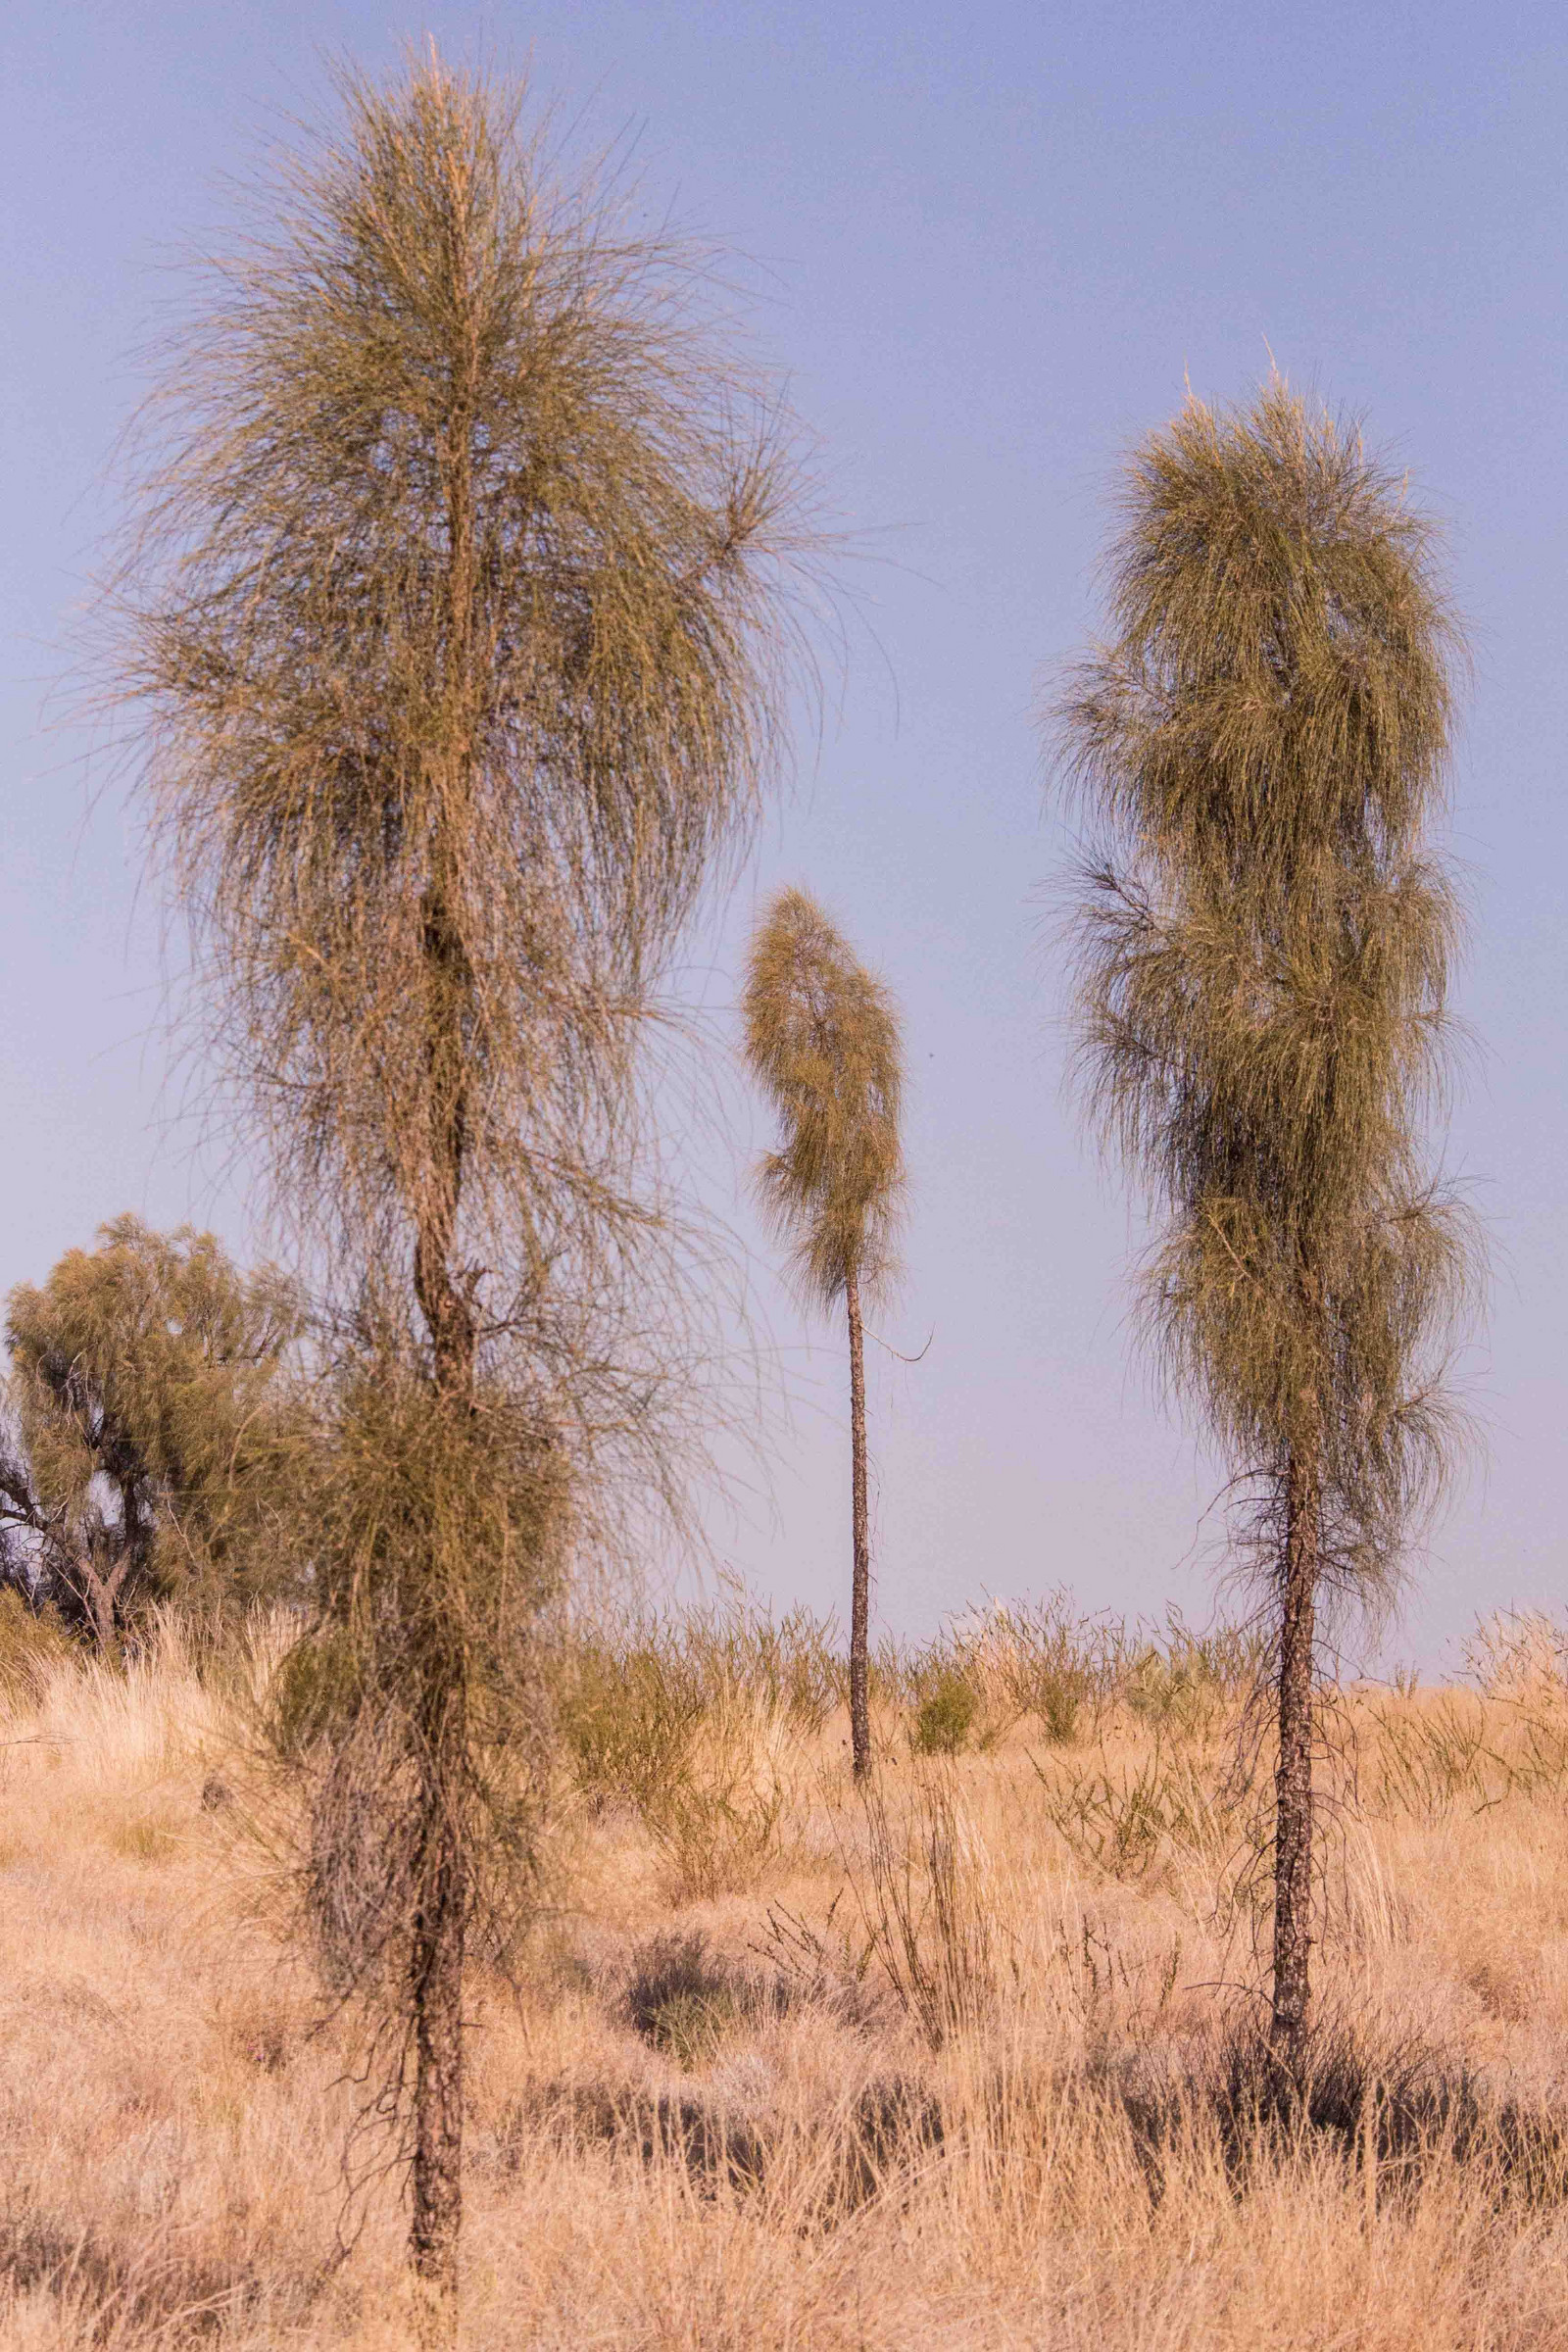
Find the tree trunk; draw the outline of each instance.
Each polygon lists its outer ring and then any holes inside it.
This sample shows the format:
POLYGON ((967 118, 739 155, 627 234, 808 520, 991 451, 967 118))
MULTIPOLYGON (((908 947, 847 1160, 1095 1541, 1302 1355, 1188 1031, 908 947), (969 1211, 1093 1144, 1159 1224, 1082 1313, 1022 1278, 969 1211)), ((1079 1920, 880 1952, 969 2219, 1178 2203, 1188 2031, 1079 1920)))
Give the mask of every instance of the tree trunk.
MULTIPOLYGON (((432 1558, 418 1673, 418 1720, 421 1742, 416 1867, 417 1901, 411 1957, 410 1991, 415 2059, 410 2255, 418 2292, 420 2343, 435 2352, 457 2341, 464 2123, 463 2001, 468 1863, 463 1830, 467 1725, 466 1656, 461 1595, 450 1589, 451 1563, 432 1558)), ((435 1412, 473 1409, 477 1337, 473 1310, 454 1264, 466 1148, 467 1085, 460 1014, 470 972, 439 886, 426 899, 424 946, 429 984, 429 1194, 417 1222, 415 1274, 416 1296, 430 1336, 435 1412)))
POLYGON ((83 1558, 78 1564, 81 1590, 89 1610, 95 1642, 101 1655, 112 1659, 116 1646, 116 1621, 115 1596, 106 1580, 99 1576, 89 1561, 83 1558))
MULTIPOLYGON (((462 1597, 449 1587, 450 1563, 434 1561, 419 1703, 422 1739, 417 1908, 411 1967, 415 2054, 411 2257, 421 2296, 420 2328, 425 2345, 444 2348, 457 2338, 465 2074, 462 2013, 468 1885, 463 1815, 468 1740, 466 1633, 462 1597)), ((466 1028, 474 983, 458 917, 458 885, 444 829, 437 825, 423 908, 423 958, 427 983, 428 1191, 416 1209, 415 1289, 430 1336, 436 1408, 473 1408, 478 1333, 470 1296, 458 1256, 470 1083, 466 1028)), ((441 467, 448 539, 445 684, 453 807, 465 802, 472 754, 471 668, 475 572, 472 402, 475 345, 470 319, 455 356, 452 400, 441 467)), ((456 291, 460 312, 467 307, 465 199, 458 191, 454 207, 456 291)))
POLYGON ((1313 1799, 1312 1779, 1315 1608, 1320 1528, 1319 1492, 1315 1465, 1293 1454, 1287 1469, 1286 1527, 1282 1581, 1278 1689, 1272 2042, 1287 2063, 1297 2067, 1303 2056, 1308 2022, 1312 1894, 1313 1799))
POLYGON ((456 2340, 464 2119, 463 2003, 466 1895, 462 1841, 455 1807, 466 1731, 466 1690, 462 1663, 437 1655, 427 1662, 422 1724, 427 1752, 420 1789, 419 1905, 415 1922, 411 1969, 415 2054, 414 2137, 410 2252, 420 2297, 420 2342, 435 2352, 456 2340))
POLYGON ((88 1550, 76 1560, 77 1591, 88 1611, 97 1647, 104 1658, 115 1658, 119 1649, 119 1600, 130 1564, 129 1550, 122 1544, 113 1566, 101 1573, 88 1550))
POLYGON ((869 1552, 863 1337, 858 1279, 852 1270, 846 1282, 850 1342, 851 1395, 853 1563, 850 1662, 850 1699, 854 1775, 862 1781, 870 1772, 871 1758, 868 1690, 869 1552))

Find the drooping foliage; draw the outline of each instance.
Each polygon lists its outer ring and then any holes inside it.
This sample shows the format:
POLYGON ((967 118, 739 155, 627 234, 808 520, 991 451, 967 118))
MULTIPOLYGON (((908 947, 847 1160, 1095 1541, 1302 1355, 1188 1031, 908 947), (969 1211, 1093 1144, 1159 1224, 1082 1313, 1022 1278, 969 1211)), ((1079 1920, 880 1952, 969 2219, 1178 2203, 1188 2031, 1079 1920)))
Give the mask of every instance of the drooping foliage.
POLYGON ((279 1539, 301 1432, 301 1405, 289 1359, 304 1326, 299 1295, 274 1268, 241 1273, 210 1233, 159 1234, 128 1214, 101 1228, 96 1250, 68 1251, 42 1285, 18 1284, 7 1300, 8 1393, 16 1442, 0 1471, 0 1512, 20 1534, 13 1566, 31 1592, 106 1642, 159 1596, 212 1615, 279 1590, 289 1571, 289 1547, 279 1539))
POLYGON ((469 84, 432 64, 388 93, 346 78, 341 138, 286 164, 272 220, 218 272, 151 422, 153 463, 127 591, 135 612, 130 681, 156 728, 153 778, 162 839, 233 1076, 269 1122, 278 1203, 329 1233, 357 1274, 404 1264, 421 1225, 465 1273, 449 1297, 431 1268, 429 1312, 466 1330, 510 1328, 561 1259, 601 1252, 641 1012, 704 882, 744 838, 772 757, 783 572, 796 525, 795 466, 772 416, 698 312, 695 256, 622 233, 602 203, 559 188, 519 127, 520 94, 469 84))
POLYGON ((1108 569, 1112 640, 1080 673, 1062 717, 1074 776, 1097 829, 1077 930, 1081 1063, 1093 1117, 1142 1176, 1167 1220, 1144 1292, 1150 1333, 1174 1386, 1200 1402, 1238 1472, 1259 1475, 1269 1523, 1285 1459, 1311 1457, 1321 1489, 1323 1568, 1362 1592, 1387 1588, 1414 1514, 1442 1489, 1455 1427, 1441 1376, 1456 1321, 1474 1298, 1474 1235, 1460 1200, 1432 1173, 1423 1115, 1443 1099, 1452 1033, 1446 1001, 1461 915, 1452 880, 1427 838, 1445 799, 1458 633, 1436 579, 1433 528, 1354 434, 1272 382, 1247 411, 1221 415, 1195 402, 1133 455, 1108 569))
POLYGON ((854 1770, 860 1781, 870 1772, 869 1661, 870 1549, 862 1301, 887 1288, 896 1270, 895 1243, 905 1174, 900 1126, 904 1059, 899 1019, 891 999, 807 892, 792 888, 777 895, 751 945, 745 1002, 747 1060, 779 1117, 780 1144, 760 1160, 757 1184, 765 1211, 789 1247, 804 1295, 825 1307, 844 1300, 850 1346, 853 1565, 851 1609, 850 1700, 854 1770))
POLYGON ((780 1142, 760 1162, 757 1185, 766 1214, 788 1245, 805 1297, 828 1307, 853 1280, 873 1295, 893 1277, 904 1166, 900 1129, 903 1060, 898 1015, 884 985, 861 963, 813 898, 793 887, 778 894, 759 925, 750 956, 744 1006, 747 1059, 780 1120, 780 1142))
POLYGON ((1088 663, 1063 713, 1070 760, 1104 840, 1085 875, 1078 932, 1081 1059, 1093 1114, 1141 1176, 1164 1224, 1143 1291, 1148 1330, 1172 1386, 1200 1403, 1234 1474, 1246 1539, 1266 1574, 1274 1606, 1276 1746, 1271 2042, 1298 2096, 1309 2060, 1315 1841, 1316 1659, 1322 1592, 1387 1596, 1418 1517, 1442 1493, 1457 1432, 1444 1372, 1475 1283, 1471 1221, 1429 1164, 1424 1127, 1447 1075, 1447 987, 1460 917, 1452 881, 1427 840, 1446 785, 1457 633, 1436 584, 1434 532, 1353 434, 1307 409, 1276 378, 1249 410, 1221 416, 1196 402, 1133 454, 1109 573, 1113 641, 1088 663))
POLYGON ((309 1796, 310 1842, 298 1861, 298 1886, 330 1986, 371 2000, 398 2064, 408 2055, 397 2027, 431 1828, 418 1802, 429 1728, 419 1716, 426 1694, 408 1658, 438 1650, 461 1628, 466 1737, 453 1754, 443 1791, 446 1825, 475 1874, 474 1906, 489 1956, 505 1962, 533 1898, 532 1845, 549 1716, 530 1641, 541 1605, 561 1582, 569 1552, 569 1490, 564 1453, 505 1387, 485 1384, 461 1406, 432 1394, 416 1365, 348 1351, 325 1392, 322 1433, 309 1497, 313 1544, 322 1584, 315 1625, 286 1656, 271 1704, 277 1750, 309 1796))

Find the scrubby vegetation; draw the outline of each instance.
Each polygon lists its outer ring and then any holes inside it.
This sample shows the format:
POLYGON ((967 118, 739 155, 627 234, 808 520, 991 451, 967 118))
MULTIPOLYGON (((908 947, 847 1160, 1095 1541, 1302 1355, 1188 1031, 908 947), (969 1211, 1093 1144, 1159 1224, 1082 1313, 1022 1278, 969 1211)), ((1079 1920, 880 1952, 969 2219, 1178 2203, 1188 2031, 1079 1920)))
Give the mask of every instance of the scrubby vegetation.
MULTIPOLYGON (((559 1749, 543 1826, 542 1907, 529 1939, 474 1974, 465 2330, 472 2346, 1009 2346, 1250 2352, 1261 2343, 1519 2348, 1556 2341, 1568 2226, 1567 1950, 1559 1820, 1568 1788, 1568 1686, 1559 1628, 1510 1620, 1482 1629, 1463 1683, 1348 1686, 1331 1694, 1321 2008, 1298 2099, 1285 2101, 1264 2035, 1269 1880, 1258 1822, 1271 1757, 1251 1752, 1252 1642, 1080 1621, 1061 1599, 1038 1612, 979 1614, 925 1650, 881 1653, 871 1687, 878 1771, 868 1791, 851 1777, 846 1672, 828 1627, 730 1606, 556 1632, 559 1749), (935 1693, 961 1690, 973 1713, 952 1753, 921 1735, 935 1693)), ((258 1712, 291 1629, 260 1617, 228 1650, 193 1652, 168 1617, 128 1662, 108 1665, 10 1601, 3 1614, 8 2060, 0 2089, 0 2337, 30 2346, 397 2347, 413 2340, 398 2197, 333 2009, 287 1944, 267 1837, 277 1788, 257 1743, 258 1712)))

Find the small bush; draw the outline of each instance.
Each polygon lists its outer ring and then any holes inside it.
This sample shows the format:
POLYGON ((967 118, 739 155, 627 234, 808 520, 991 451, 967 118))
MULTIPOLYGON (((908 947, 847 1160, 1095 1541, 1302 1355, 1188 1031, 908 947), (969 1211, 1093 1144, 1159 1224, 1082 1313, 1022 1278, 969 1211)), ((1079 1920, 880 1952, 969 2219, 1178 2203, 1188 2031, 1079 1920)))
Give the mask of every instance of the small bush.
POLYGON ((721 1705, 706 1719, 677 1771, 642 1797, 643 1823, 662 1861, 667 1893, 676 1901, 711 1901, 724 1894, 753 1892, 782 1850, 788 1792, 780 1767, 780 1724, 752 1702, 721 1705))
POLYGON ((980 1710, 980 1696, 960 1670, 947 1666, 939 1668, 919 1703, 911 1738, 915 1752, 925 1755, 955 1755, 964 1747, 980 1710))
POLYGON ((1133 1650, 1124 1673, 1123 1697, 1132 1712, 1157 1730, 1178 1736, 1202 1737, 1226 1710, 1244 1701, 1255 1687, 1266 1660, 1267 1642, 1250 1627, 1221 1627, 1205 1635, 1194 1634, 1174 1608, 1168 1613, 1162 1635, 1133 1650))
POLYGON ((1115 1768, 1104 1758, 1088 1768, 1035 1767, 1045 1788, 1047 1814, 1078 1860, 1123 1882, 1138 1883, 1172 1853, 1189 1852, 1215 1859, 1233 1836, 1231 1797, 1204 1786, 1189 1762, 1164 1756, 1157 1739, 1151 1756, 1115 1768))
POLYGON ((999 1984, 998 1951, 993 1916, 954 1788, 945 1778, 919 1790, 912 1817, 896 1823, 874 1787, 862 1794, 866 1832, 863 1864, 851 1870, 851 1887, 864 1930, 867 1954, 877 1961, 894 1997, 934 2049, 986 2018, 996 2006, 999 1984))
POLYGON ((732 1969, 710 1953, 703 1935, 657 1936, 636 1952, 625 2003, 634 2028, 648 2043, 687 2070, 712 2059, 723 2040, 739 2026, 746 2007, 759 2005, 755 1988, 740 1982, 732 1969))
POLYGON ((1316 2023, 1298 2064, 1288 2066, 1262 2027, 1249 2023, 1215 2037, 1180 2081, 1142 2090, 1134 2070, 1120 2090, 1157 2198, 1165 2151, 1200 2118, 1211 2118, 1236 2187, 1244 2187, 1253 2169, 1308 2138, 1328 2144, 1368 2177, 1369 2194, 1406 2193, 1426 2162, 1441 2153, 1490 2174, 1496 2199, 1556 2206, 1568 2198, 1568 2131, 1559 2117, 1492 2093, 1467 2065, 1452 2063, 1414 2034, 1384 2042, 1353 2020, 1329 2014, 1316 2023))
POLYGON ((614 1800, 641 1807, 656 1799, 680 1779, 709 1699, 676 1642, 656 1625, 579 1641, 565 1653, 557 1677, 557 1727, 577 1788, 597 1806, 614 1800))

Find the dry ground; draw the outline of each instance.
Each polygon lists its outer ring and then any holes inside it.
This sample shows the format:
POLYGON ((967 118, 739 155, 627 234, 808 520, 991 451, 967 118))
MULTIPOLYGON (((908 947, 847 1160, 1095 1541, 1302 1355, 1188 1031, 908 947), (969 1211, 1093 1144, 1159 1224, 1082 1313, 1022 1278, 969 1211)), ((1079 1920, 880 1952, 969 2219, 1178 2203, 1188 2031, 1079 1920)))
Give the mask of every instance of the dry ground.
MULTIPOLYGON (((824 1697, 739 1674, 682 1722, 678 1771, 608 1763, 589 1702, 573 1702, 578 1775, 551 1832, 551 1902, 516 1987, 475 1986, 466 2260, 466 2343, 619 2352, 901 2352, 909 2345, 1114 2352, 1568 2346, 1568 1697, 1549 1651, 1493 1656, 1490 1688, 1340 1694, 1322 1983, 1334 2012, 1312 2122, 1281 2125, 1255 2113, 1258 2077, 1227 2078, 1258 1979, 1258 1802, 1227 1785, 1237 1757, 1235 1690, 1157 1661, 1102 1682, 1082 1704, 1016 1711, 1020 1688, 979 1642, 956 1714, 942 1680, 883 1677, 879 1797, 864 1805, 849 1784, 844 1719, 824 1697), (922 1689, 928 1740, 962 1739, 960 1753, 917 1753, 922 1689)), ((396 2186, 368 2192, 345 2253, 339 2152, 358 2104, 339 2029, 319 2029, 312 1983, 269 1930, 264 1867, 245 1832, 247 1771, 233 1703, 170 1642, 122 1675, 62 1659, 16 1681, 3 1714, 0 2339, 8 2346, 401 2347, 396 2186)))

